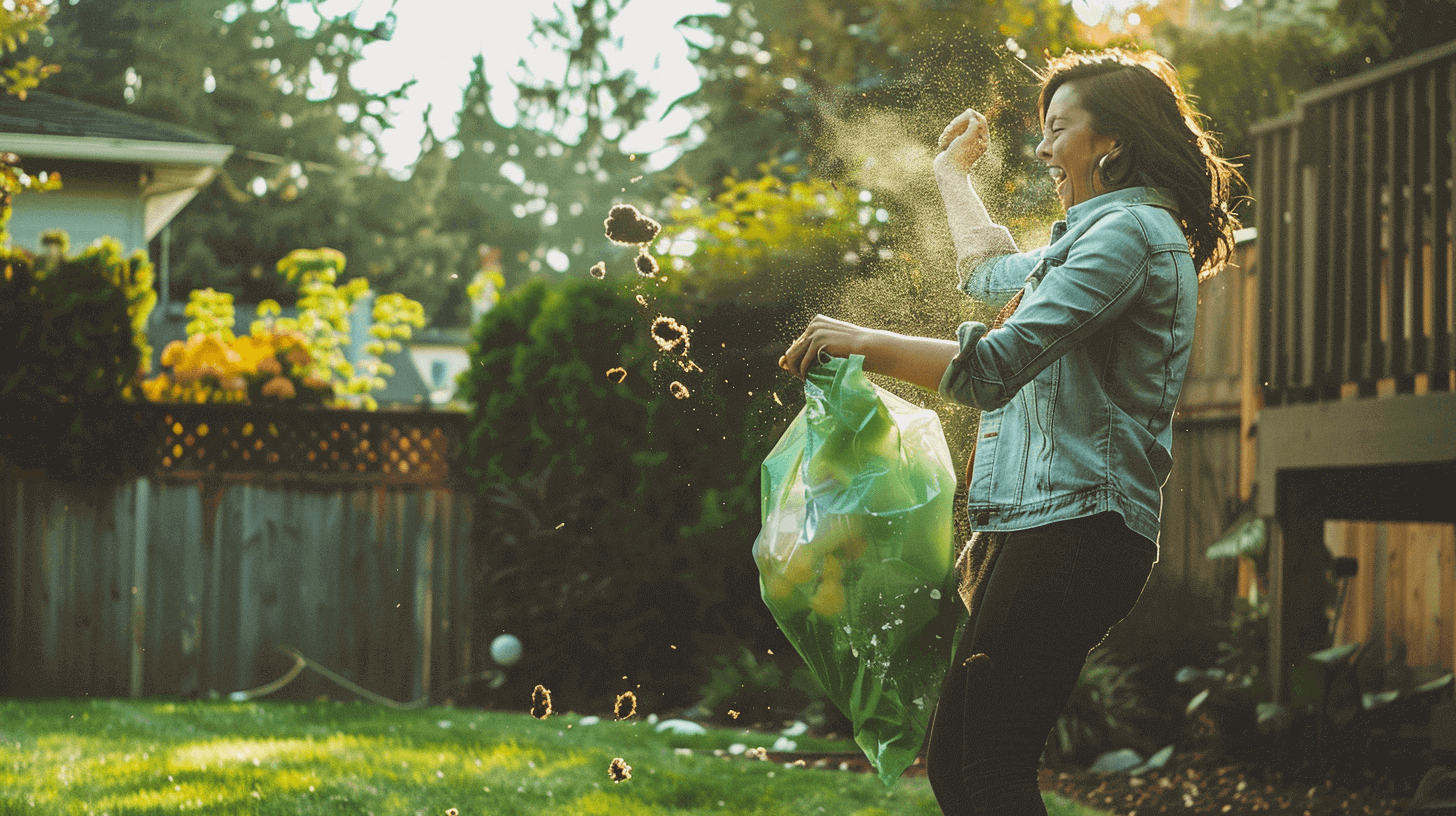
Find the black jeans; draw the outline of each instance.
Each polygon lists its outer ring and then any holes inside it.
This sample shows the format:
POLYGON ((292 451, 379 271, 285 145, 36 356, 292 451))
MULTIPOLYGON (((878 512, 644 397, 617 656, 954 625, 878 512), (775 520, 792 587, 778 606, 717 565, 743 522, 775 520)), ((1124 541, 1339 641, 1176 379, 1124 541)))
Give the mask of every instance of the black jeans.
POLYGON ((1038 787, 1038 765, 1048 737, 1073 690, 1088 655, 1132 609, 1150 575, 1156 552, 1154 543, 1126 528, 1120 515, 1110 512, 1007 534, 986 585, 975 619, 969 621, 941 691, 928 736, 927 773, 943 814, 995 814, 1009 816, 1046 813, 1038 787), (986 654, 967 666, 968 657, 986 654))

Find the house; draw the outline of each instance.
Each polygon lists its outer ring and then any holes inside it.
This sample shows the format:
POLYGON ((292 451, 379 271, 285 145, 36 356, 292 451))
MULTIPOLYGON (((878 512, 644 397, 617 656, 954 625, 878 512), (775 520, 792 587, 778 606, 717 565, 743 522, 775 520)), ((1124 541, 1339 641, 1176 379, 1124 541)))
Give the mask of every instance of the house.
POLYGON ((1252 182, 1258 204, 1258 258, 1249 281, 1258 289, 1246 345, 1240 468, 1257 513, 1268 521, 1270 675, 1275 701, 1287 699, 1292 671, 1303 657, 1343 639, 1365 639, 1382 656, 1403 657, 1416 683, 1456 669, 1456 537, 1456 333, 1453 328, 1456 259, 1452 254, 1456 61, 1456 40, 1304 94, 1290 113, 1257 125, 1252 182), (1332 583, 1350 583, 1336 604, 1332 583))
POLYGON ((20 155, 26 173, 61 173, 61 190, 17 197, 9 229, 15 244, 38 248, 42 232, 58 229, 68 232, 73 246, 84 246, 105 235, 117 238, 128 251, 145 247, 213 178, 234 149, 182 128, 128 113, 33 90, 23 99, 0 93, 0 149, 20 155))
POLYGON ((435 406, 444 406, 458 402, 457 378, 469 368, 468 347, 471 341, 469 331, 462 329, 431 329, 417 330, 411 339, 405 343, 413 363, 429 390, 430 399, 435 406))

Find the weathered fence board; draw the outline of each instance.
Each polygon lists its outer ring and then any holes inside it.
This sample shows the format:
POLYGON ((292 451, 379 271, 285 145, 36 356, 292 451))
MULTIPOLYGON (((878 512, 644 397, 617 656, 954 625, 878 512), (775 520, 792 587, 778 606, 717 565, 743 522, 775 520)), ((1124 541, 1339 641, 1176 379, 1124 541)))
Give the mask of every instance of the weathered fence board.
POLYGON ((1325 542, 1333 555, 1355 557, 1360 569, 1350 581, 1335 632, 1336 644, 1380 642, 1388 655, 1403 647, 1406 662, 1424 676, 1455 669, 1456 635, 1450 623, 1456 618, 1456 532, 1452 524, 1350 521, 1326 521, 1325 542))
POLYGON ((1236 507, 1238 463, 1239 428, 1236 419, 1227 421, 1184 422, 1175 427, 1172 473, 1163 491, 1164 501, 1160 540, 1161 550, 1159 569, 1171 573, 1169 577, 1188 582, 1217 594, 1230 612, 1237 587, 1238 565, 1236 559, 1209 559, 1205 551, 1226 531, 1236 507))
MULTIPOLYGON (((250 689, 279 677, 293 664, 277 647, 288 645, 371 691, 400 700, 421 698, 440 682, 471 673, 470 500, 455 494, 450 468, 464 430, 460 416, 347 412, 256 413, 230 406, 138 407, 165 428, 152 473, 129 481, 78 487, 0 465, 0 581, 5 619, 0 626, 0 695, 189 695, 250 689)), ((348 694, 321 677, 305 672, 283 692, 294 697, 348 694)))

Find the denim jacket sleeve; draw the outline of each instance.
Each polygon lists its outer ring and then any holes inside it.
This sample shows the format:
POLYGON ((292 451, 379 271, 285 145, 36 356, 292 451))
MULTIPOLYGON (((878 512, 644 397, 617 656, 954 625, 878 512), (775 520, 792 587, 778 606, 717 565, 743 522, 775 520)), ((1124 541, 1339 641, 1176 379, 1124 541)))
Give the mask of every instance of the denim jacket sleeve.
POLYGON ((1019 390, 1062 355, 1120 315, 1136 297, 1150 268, 1150 243, 1137 216, 1130 209, 1118 208, 1100 217, 1072 241, 1059 265, 1051 248, 993 259, 978 266, 965 290, 974 296, 980 291, 1003 302, 1025 285, 1026 291, 1018 311, 999 329, 990 333, 984 324, 973 321, 961 324, 958 334, 961 350, 943 376, 939 390, 946 399, 983 410, 993 410, 1006 405, 1019 390), (1039 263, 1048 267, 1039 281, 1026 279, 1039 263))
POLYGON ((998 309, 1023 288, 1028 277, 1040 261, 1045 247, 1027 252, 1015 252, 988 257, 981 256, 976 264, 967 263, 973 259, 963 259, 958 267, 964 292, 976 300, 998 309))

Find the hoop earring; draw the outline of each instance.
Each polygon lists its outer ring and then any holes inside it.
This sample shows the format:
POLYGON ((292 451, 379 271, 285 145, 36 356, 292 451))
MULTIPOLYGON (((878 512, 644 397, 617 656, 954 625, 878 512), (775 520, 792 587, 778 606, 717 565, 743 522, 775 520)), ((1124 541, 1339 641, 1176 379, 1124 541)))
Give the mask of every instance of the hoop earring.
POLYGON ((1111 154, 1110 152, 1102 155, 1097 164, 1098 174, 1105 187, 1112 189, 1121 187, 1127 182, 1127 178, 1125 177, 1119 181, 1114 181, 1108 172, 1106 165, 1107 161, 1111 154))

